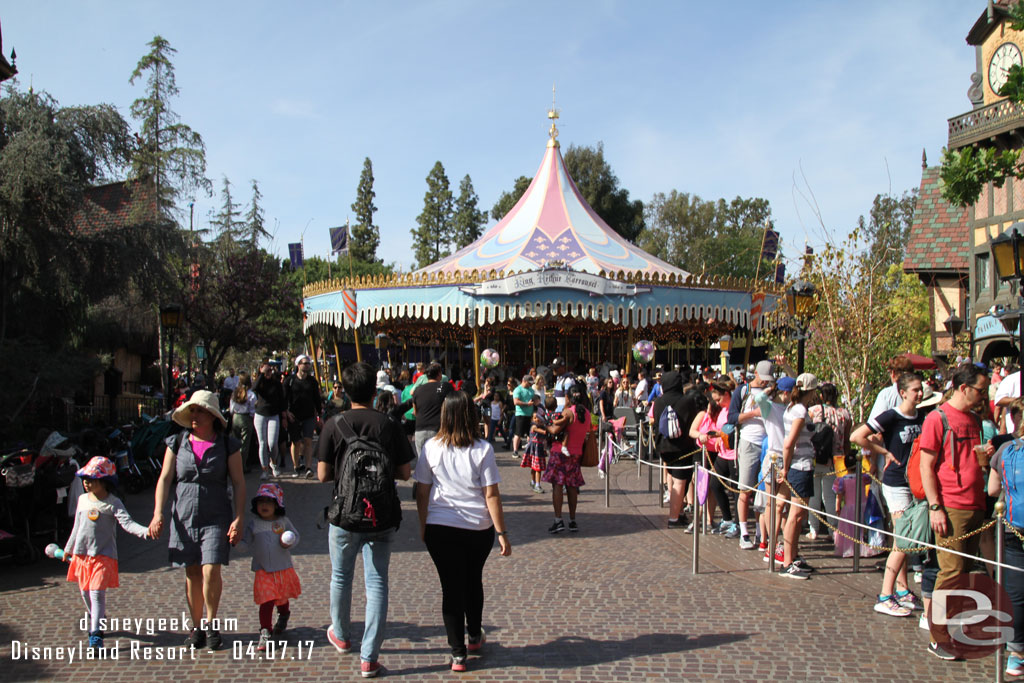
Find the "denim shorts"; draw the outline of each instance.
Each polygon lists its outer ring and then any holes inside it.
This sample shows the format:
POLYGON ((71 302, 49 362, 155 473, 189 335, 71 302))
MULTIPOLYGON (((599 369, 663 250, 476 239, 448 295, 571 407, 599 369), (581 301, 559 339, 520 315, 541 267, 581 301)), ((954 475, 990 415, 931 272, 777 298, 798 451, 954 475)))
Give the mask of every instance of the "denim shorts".
POLYGON ((795 496, 802 499, 806 500, 810 499, 813 495, 814 488, 813 484, 814 474, 813 470, 799 470, 790 468, 787 474, 787 480, 795 496))

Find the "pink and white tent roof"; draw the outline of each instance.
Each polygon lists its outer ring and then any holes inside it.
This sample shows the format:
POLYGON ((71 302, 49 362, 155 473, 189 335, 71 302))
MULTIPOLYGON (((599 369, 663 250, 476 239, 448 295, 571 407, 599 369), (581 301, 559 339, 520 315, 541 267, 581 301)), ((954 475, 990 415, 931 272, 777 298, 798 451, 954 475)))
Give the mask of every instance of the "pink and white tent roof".
POLYGON ((553 138, 548 144, 545 156, 531 184, 511 211, 477 240, 454 254, 420 270, 421 274, 481 271, 513 272, 537 270, 552 262, 561 262, 574 270, 596 274, 624 272, 684 276, 688 273, 648 254, 619 235, 599 217, 582 196, 567 172, 557 143, 553 138))

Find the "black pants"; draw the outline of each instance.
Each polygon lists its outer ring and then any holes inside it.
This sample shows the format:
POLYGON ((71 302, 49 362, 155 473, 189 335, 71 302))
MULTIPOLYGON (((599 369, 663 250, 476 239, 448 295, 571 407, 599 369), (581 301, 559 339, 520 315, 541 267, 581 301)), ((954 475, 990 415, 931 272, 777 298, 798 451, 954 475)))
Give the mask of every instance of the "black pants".
MULTIPOLYGON (((733 518, 731 513, 729 492, 725 488, 720 480, 716 477, 711 477, 709 484, 710 490, 715 497, 717 504, 721 511, 723 521, 732 522, 733 518)), ((723 476, 736 480, 738 472, 734 472, 735 466, 735 460, 728 460, 718 457, 716 453, 708 452, 709 457, 714 458, 713 467, 715 472, 723 476)))
POLYGON ((442 614, 448 640, 453 656, 467 656, 465 637, 467 630, 471 638, 478 638, 481 632, 484 597, 482 581, 482 570, 493 545, 495 535, 493 527, 481 531, 427 524, 425 531, 425 543, 437 570, 442 588, 442 614))

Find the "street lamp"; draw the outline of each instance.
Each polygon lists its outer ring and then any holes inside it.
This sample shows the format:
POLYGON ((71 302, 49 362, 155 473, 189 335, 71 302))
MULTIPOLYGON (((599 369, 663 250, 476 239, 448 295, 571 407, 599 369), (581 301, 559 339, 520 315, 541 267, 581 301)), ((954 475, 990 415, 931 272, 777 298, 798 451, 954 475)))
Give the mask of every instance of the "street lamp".
POLYGON ((174 337, 175 330, 179 328, 181 321, 181 306, 176 304, 168 304, 160 309, 160 316, 161 324, 169 338, 166 366, 166 406, 169 410, 173 405, 172 365, 173 361, 174 337))
MULTIPOLYGON (((1021 275, 1024 271, 1024 262, 1022 262, 1022 238, 1019 230, 1024 228, 1024 222, 1018 222, 1013 224, 991 242, 991 249, 997 274, 1001 281, 1017 281, 1018 285, 1017 293, 1019 298, 1024 280, 1021 275)), ((1024 369, 1024 341, 1021 337, 1020 331, 1024 326, 1024 306, 1020 306, 1014 311, 1009 311, 1000 316, 1000 320, 1012 336, 1015 321, 1017 327, 1018 367, 1024 369)), ((1024 382, 1019 382, 1019 387, 1024 389, 1024 382)), ((1018 396, 1024 396, 1019 389, 1018 396)))
POLYGON ((798 374, 802 374, 804 370, 805 342, 809 323, 816 313, 818 305, 815 286, 810 282, 798 280, 786 291, 786 299, 788 312, 795 322, 798 334, 798 357, 797 368, 798 374))
POLYGON ((721 374, 726 375, 728 374, 728 362, 733 344, 733 338, 727 334, 719 338, 720 352, 721 374))
POLYGON ((195 346, 196 357, 200 364, 201 371, 204 377, 204 382, 206 379, 206 369, 207 349, 204 343, 201 342, 195 346))

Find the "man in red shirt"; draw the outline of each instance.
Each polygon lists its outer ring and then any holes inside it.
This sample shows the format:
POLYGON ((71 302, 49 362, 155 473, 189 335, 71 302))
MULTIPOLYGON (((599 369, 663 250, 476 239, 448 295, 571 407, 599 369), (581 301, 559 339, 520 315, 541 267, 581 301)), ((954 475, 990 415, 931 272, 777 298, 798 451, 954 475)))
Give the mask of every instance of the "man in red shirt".
MULTIPOLYGON (((920 466, 922 483, 929 505, 929 522, 935 534, 936 544, 970 555, 977 554, 980 538, 977 534, 962 540, 953 540, 980 527, 985 514, 984 477, 973 447, 981 444, 981 422, 970 410, 988 398, 989 379, 986 371, 971 363, 958 368, 952 375, 953 394, 949 400, 925 418, 920 439, 920 466), (943 425, 942 413, 947 418, 948 432, 943 425)), ((971 570, 974 561, 959 555, 937 551, 939 570, 934 586, 941 590, 951 579, 971 570)), ((933 641, 929 649, 942 659, 953 659, 943 655, 942 648, 933 641)), ((994 449, 989 443, 987 449, 990 456, 994 449)))

